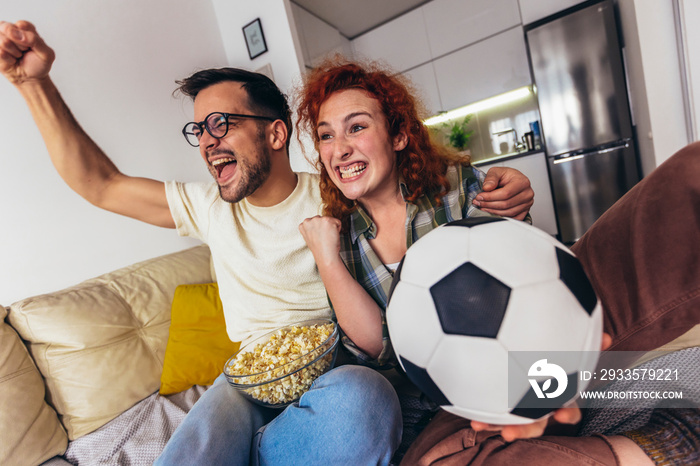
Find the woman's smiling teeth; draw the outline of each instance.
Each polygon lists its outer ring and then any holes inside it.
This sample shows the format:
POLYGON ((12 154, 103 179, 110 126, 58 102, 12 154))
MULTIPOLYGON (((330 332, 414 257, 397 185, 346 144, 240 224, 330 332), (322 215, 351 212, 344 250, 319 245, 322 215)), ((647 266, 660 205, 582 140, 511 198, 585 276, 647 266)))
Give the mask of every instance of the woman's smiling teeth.
POLYGON ((338 167, 341 179, 345 179, 353 177, 358 175, 366 169, 367 165, 364 163, 357 163, 352 165, 343 167, 338 167))

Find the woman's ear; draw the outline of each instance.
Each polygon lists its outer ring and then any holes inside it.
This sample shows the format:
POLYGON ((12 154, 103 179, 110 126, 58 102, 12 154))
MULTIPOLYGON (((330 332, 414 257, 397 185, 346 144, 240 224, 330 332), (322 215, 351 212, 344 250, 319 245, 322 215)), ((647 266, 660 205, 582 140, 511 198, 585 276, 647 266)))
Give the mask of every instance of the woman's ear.
POLYGON ((282 120, 278 119, 271 123, 271 130, 269 134, 269 139, 271 146, 273 150, 280 150, 286 147, 286 145, 288 134, 287 128, 285 124, 282 120))
POLYGON ((393 144, 393 150, 396 152, 403 150, 407 146, 408 140, 408 136, 404 130, 400 130, 398 134, 394 137, 393 144))

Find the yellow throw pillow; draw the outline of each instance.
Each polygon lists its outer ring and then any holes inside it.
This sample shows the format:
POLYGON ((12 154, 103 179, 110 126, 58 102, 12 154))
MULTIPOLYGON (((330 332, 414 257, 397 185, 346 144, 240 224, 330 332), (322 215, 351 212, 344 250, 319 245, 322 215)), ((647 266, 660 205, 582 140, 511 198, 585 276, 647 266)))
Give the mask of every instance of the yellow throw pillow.
POLYGON ((181 285, 176 288, 171 310, 171 322, 168 341, 164 358, 164 364, 161 380, 160 395, 166 395, 181 392, 195 385, 209 385, 222 373, 225 362, 239 349, 239 343, 231 342, 227 335, 223 311, 216 282, 207 284, 181 285))

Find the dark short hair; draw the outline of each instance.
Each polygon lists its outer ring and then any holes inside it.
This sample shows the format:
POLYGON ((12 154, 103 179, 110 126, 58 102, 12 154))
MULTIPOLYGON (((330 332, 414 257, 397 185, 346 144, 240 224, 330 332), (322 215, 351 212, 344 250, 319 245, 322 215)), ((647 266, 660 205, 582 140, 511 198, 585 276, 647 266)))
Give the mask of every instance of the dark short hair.
POLYGON ((185 79, 175 81, 178 86, 174 93, 180 92, 194 100, 199 92, 215 84, 228 81, 241 83, 249 98, 249 105, 252 111, 259 115, 282 120, 285 124, 288 132, 286 144, 289 149, 293 128, 291 121, 291 113, 286 95, 282 92, 272 80, 263 74, 236 68, 201 69, 185 79))

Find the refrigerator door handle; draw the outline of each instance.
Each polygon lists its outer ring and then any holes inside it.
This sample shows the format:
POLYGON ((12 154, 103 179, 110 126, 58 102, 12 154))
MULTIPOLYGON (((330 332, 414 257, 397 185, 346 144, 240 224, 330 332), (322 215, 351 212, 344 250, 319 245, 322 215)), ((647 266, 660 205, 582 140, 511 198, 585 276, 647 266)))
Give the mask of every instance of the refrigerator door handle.
POLYGON ((553 158, 553 163, 556 164, 560 164, 574 161, 582 158, 584 157, 583 153, 578 155, 563 155, 557 156, 553 158))
POLYGON ((587 156, 594 155, 602 154, 624 149, 629 147, 630 145, 628 141, 625 141, 624 143, 610 147, 607 147, 592 151, 583 153, 575 153, 563 154, 553 157, 553 163, 558 164, 570 162, 580 159, 587 156))

